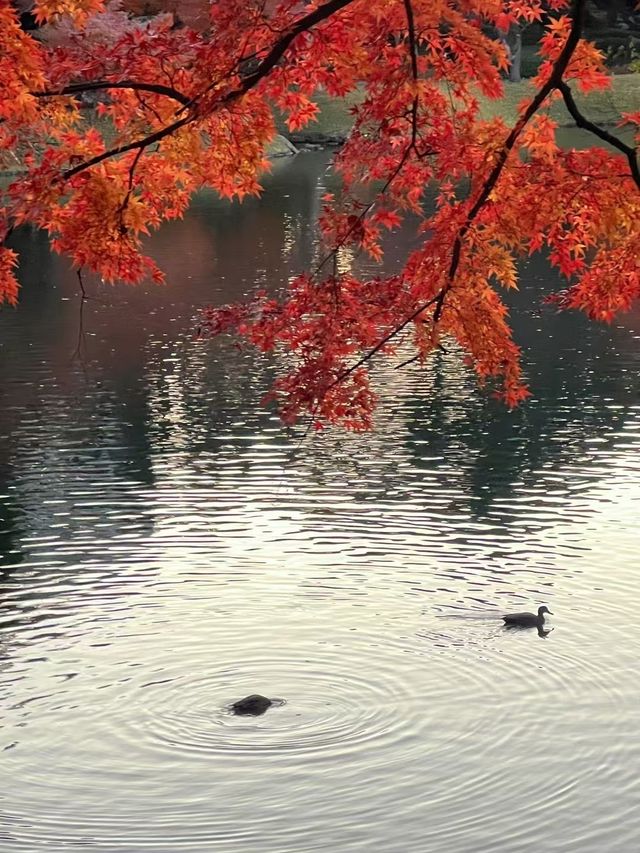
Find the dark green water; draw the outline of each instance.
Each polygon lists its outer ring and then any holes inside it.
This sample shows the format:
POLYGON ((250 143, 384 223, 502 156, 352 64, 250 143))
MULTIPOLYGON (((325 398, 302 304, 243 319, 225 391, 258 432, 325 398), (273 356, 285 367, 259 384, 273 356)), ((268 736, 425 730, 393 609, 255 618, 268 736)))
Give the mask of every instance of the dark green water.
MULTIPOLYGON (((202 343, 192 335, 199 306, 226 302, 259 287, 278 288, 315 256, 314 217, 330 179, 324 154, 307 154, 278 167, 262 199, 239 207, 200 197, 186 220, 164 229, 150 247, 169 275, 166 287, 112 288, 90 280, 80 335, 77 279, 36 233, 19 236, 24 284, 20 309, 0 314, 0 493, 2 498, 0 613, 0 851, 48 851, 365 851, 429 853, 564 851, 629 853, 640 845, 637 603, 640 599, 637 526, 640 503, 639 312, 606 329, 539 307, 539 297, 557 283, 541 259, 527 263, 513 317, 535 398, 513 414, 483 397, 455 354, 440 355, 425 369, 375 369, 382 400, 376 433, 362 437, 326 432, 299 446, 273 415, 256 407, 274 364, 222 341, 202 343), (554 611, 549 635, 503 629, 500 612, 535 608, 541 602, 554 611), (258 719, 230 716, 227 704, 253 691, 287 699, 258 719)), ((389 249, 386 264, 392 270, 414 238, 407 228, 389 249)))

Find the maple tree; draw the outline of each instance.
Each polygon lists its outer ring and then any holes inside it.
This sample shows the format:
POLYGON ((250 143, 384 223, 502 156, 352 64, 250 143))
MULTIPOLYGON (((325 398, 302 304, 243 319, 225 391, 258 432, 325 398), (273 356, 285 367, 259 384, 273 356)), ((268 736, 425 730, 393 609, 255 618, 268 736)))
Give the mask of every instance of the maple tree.
MULTIPOLYGON (((302 127, 317 114, 312 95, 320 87, 336 98, 359 89, 353 129, 334 163, 343 185, 339 194, 325 197, 319 224, 327 252, 317 269, 298 276, 279 300, 260 292, 251 303, 206 310, 204 328, 211 334, 234 332, 265 352, 284 347, 293 355, 290 370, 276 380, 272 393, 286 423, 308 414, 317 426, 335 422, 352 429, 370 428, 375 401, 367 369, 372 356, 392 356, 410 342, 413 360, 423 361, 448 338, 455 340, 478 377, 513 407, 528 395, 500 290, 517 287, 517 256, 543 250, 567 279, 567 288, 553 298, 559 307, 579 309, 605 322, 630 305, 640 292, 640 172, 636 148, 584 117, 573 98, 573 86, 585 92, 610 86, 602 55, 581 36, 585 0, 465 0, 213 0, 208 31, 174 28, 166 17, 144 24, 100 25, 101 16, 119 14, 99 0, 37 0, 36 20, 63 23, 67 37, 63 43, 45 44, 21 31, 13 4, 0 0, 0 168, 19 152, 27 169, 10 183, 0 200, 0 301, 17 302, 16 253, 5 244, 12 229, 26 222, 48 231, 54 249, 110 281, 162 280, 162 273, 142 250, 143 237, 166 220, 183 215, 195 190, 207 185, 228 199, 259 193, 259 174, 266 168, 265 147, 275 134, 274 109, 284 112, 291 130, 302 127), (554 13, 539 46, 544 59, 534 82, 536 93, 522 104, 515 126, 481 116, 478 97, 500 98, 507 59, 503 45, 486 35, 488 27, 504 31, 516 22, 541 20, 549 9, 554 13), (380 260, 382 233, 397 226, 408 213, 418 218, 422 242, 395 274, 360 280, 334 263, 339 248, 350 245, 380 260), (560 149, 546 106, 561 99, 577 123, 611 148, 560 149), (88 123, 77 96, 95 90, 108 95, 97 109, 106 121, 88 123), (426 193, 437 185, 435 209, 427 212, 426 193)), ((640 112, 623 116, 638 142, 640 112)))

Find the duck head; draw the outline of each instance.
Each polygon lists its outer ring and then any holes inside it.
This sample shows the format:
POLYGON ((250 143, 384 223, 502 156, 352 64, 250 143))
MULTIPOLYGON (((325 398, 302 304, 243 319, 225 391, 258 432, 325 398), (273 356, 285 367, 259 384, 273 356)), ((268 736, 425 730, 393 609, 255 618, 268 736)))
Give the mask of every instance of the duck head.
POLYGON ((538 608, 538 617, 541 621, 542 620, 544 619, 544 614, 546 613, 550 615, 555 615, 544 605, 543 605, 538 608))

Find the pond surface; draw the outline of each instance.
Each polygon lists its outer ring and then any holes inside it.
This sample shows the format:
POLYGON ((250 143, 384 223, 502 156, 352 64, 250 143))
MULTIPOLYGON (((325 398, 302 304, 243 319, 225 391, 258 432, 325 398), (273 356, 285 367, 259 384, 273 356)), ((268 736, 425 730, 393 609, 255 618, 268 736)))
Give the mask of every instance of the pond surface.
MULTIPOLYGON (((5 853, 48 851, 331 851, 434 852, 631 851, 640 846, 639 637, 640 402, 638 396, 640 313, 605 328, 539 307, 540 295, 558 284, 541 259, 525 264, 514 322, 535 397, 514 414, 482 395, 454 353, 438 355, 426 369, 375 368, 382 401, 376 433, 359 437, 326 431, 301 443, 257 404, 275 364, 223 341, 200 342, 192 335, 199 306, 226 302, 260 287, 276 289, 317 255, 313 221, 331 179, 325 154, 313 153, 277 166, 262 198, 237 207, 202 195, 186 218, 155 237, 151 248, 169 274, 166 287, 112 288, 88 280, 81 336, 76 277, 35 232, 20 235, 24 285, 21 308, 0 315, 0 488, 3 516, 0 597, 0 849, 5 853), (554 612, 548 635, 503 629, 500 612, 535 608, 543 602, 554 612), (228 703, 255 692, 287 700, 258 718, 232 716, 228 703)), ((415 236, 407 227, 391 246, 385 263, 392 270, 415 236)), ((361 262, 344 253, 342 266, 361 262)))

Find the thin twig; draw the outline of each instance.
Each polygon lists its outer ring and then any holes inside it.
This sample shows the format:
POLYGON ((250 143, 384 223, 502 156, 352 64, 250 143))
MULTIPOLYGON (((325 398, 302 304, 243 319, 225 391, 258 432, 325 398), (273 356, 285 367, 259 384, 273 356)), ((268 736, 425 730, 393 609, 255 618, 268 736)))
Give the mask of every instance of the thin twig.
POLYGON ((84 285, 81 267, 77 271, 77 276, 81 292, 81 301, 86 301, 87 297, 84 285))
POLYGON ((560 86, 565 72, 581 37, 584 12, 586 0, 574 0, 574 12, 571 29, 564 46, 556 60, 549 78, 538 91, 512 129, 507 138, 488 177, 458 232, 454 241, 449 269, 446 283, 442 290, 434 315, 434 325, 440 320, 447 294, 453 285, 461 259, 463 243, 473 223, 489 199, 495 188, 507 162, 509 156, 522 132, 552 91, 560 86))
MULTIPOLYGON (((380 198, 384 197, 392 183, 399 174, 413 151, 419 159, 434 153, 432 149, 427 148, 421 153, 417 150, 419 98, 416 92, 413 99, 412 104, 405 115, 410 116, 411 128, 411 138, 402 155, 397 165, 381 189, 370 203, 366 205, 362 211, 343 236, 327 255, 322 260, 315 269, 311 276, 312 280, 317 277, 321 270, 333 256, 334 262, 338 251, 361 224, 380 198)), ((408 43, 412 75, 415 84, 418 83, 419 74, 417 54, 417 41, 415 31, 415 22, 411 0, 404 0, 405 11, 407 20, 408 43)))
POLYGON ((412 149, 411 143, 405 149, 401 157, 399 162, 389 177, 382 188, 376 195, 373 200, 364 207, 362 211, 345 233, 319 263, 314 270, 310 277, 312 280, 316 278, 327 263, 336 257, 338 250, 342 248, 353 233, 362 223, 368 214, 377 203, 386 193, 391 185, 402 169, 412 149))
POLYGON ((135 170, 142 155, 145 148, 140 148, 137 152, 133 160, 129 169, 128 184, 128 188, 125 196, 121 204, 117 214, 120 220, 120 230, 122 234, 126 234, 127 230, 124 220, 124 214, 128 205, 133 189, 133 185, 135 170))
POLYGON ((84 340, 84 305, 88 297, 85 289, 82 274, 82 269, 78 268, 76 272, 80 289, 79 317, 78 326, 78 334, 76 347, 71 357, 72 361, 77 358, 78 358, 82 364, 82 347, 84 340))
POLYGON ((375 356, 375 354, 400 333, 407 325, 418 317, 422 312, 426 310, 438 301, 440 297, 440 293, 425 303, 421 304, 413 313, 406 318, 386 335, 373 347, 362 356, 353 365, 346 369, 334 380, 328 385, 324 392, 323 397, 331 390, 351 375, 375 356))
MULTIPOLYGON (((407 18, 408 38, 408 44, 410 56, 412 77, 415 86, 417 87, 419 74, 417 52, 417 46, 413 8, 410 0, 404 0, 405 13, 407 18)), ((418 110, 419 102, 416 88, 411 109, 411 148, 415 149, 418 133, 418 110)))
MULTIPOLYGON (((423 353, 419 352, 397 365, 396 365, 394 369, 398 370, 410 365, 418 360, 423 357, 423 353)), ((440 343, 436 344, 436 348, 446 354, 448 354, 448 350, 440 343)))
POLYGON ((64 171, 61 176, 63 180, 67 180, 91 167, 100 163, 106 160, 133 150, 144 149, 157 142, 174 133, 189 123, 193 120, 191 116, 186 116, 159 130, 143 138, 130 143, 112 148, 71 168, 64 171))

